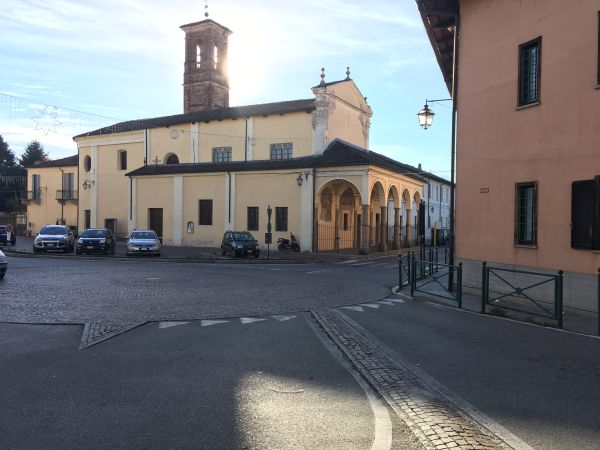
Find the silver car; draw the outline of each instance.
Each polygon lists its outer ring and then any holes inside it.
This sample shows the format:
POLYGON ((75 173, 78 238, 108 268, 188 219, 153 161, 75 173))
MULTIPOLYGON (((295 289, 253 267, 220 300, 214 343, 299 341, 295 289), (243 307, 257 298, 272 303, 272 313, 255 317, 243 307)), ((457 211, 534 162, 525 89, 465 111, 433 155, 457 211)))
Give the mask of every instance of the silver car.
POLYGON ((45 225, 34 239, 33 248, 33 252, 36 253, 50 251, 60 251, 68 253, 72 252, 74 248, 74 235, 67 225, 45 225))
POLYGON ((4 278, 6 273, 8 264, 7 262, 7 258, 4 253, 0 250, 0 280, 4 278))
POLYGON ((161 247, 161 243, 156 233, 152 230, 133 230, 130 235, 127 242, 127 257, 136 254, 148 254, 160 256, 161 247))

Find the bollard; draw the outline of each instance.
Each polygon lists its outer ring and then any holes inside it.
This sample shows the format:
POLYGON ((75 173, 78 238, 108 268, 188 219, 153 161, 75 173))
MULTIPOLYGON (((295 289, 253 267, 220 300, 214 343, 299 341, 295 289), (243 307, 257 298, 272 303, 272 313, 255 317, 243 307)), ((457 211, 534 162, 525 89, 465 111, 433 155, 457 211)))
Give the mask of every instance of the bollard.
POLYGON ((457 279, 457 294, 458 308, 462 310, 462 267, 463 263, 461 261, 458 266, 457 279))
POLYGON ((486 294, 487 288, 486 284, 487 272, 487 262, 483 260, 482 265, 482 275, 481 292, 482 290, 481 297, 481 304, 480 313, 484 314, 486 311, 486 294))
POLYGON ((402 279, 402 255, 400 252, 398 259, 398 270, 399 286, 398 290, 401 291, 402 289, 403 280, 402 279))
POLYGON ((562 329, 563 323, 563 271, 559 269, 558 274, 558 294, 557 298, 558 312, 558 327, 562 329))

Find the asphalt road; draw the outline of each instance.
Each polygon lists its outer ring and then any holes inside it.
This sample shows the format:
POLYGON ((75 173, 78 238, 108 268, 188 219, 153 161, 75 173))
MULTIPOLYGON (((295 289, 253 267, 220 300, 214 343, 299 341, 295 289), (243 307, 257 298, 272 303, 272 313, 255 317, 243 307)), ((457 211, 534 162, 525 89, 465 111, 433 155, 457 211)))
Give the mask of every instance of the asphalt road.
POLYGON ((383 305, 377 309, 363 307, 363 312, 342 307, 342 311, 393 351, 400 360, 407 361, 436 379, 443 385, 535 448, 548 449, 600 449, 600 338, 585 336, 440 306, 430 302, 406 300, 404 304, 391 306, 383 305))

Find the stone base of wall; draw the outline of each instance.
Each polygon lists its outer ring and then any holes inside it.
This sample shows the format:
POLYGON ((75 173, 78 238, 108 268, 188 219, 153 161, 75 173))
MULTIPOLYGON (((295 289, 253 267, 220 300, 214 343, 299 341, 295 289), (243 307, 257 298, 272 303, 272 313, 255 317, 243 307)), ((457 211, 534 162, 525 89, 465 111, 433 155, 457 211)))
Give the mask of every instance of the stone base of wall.
MULTIPOLYGON (((572 272, 563 272, 563 306, 594 312, 598 312, 597 276, 572 272)), ((467 288, 481 289, 482 277, 482 261, 457 258, 456 263, 463 262, 463 285, 467 288)), ((503 278, 517 286, 526 286, 538 282, 543 281, 544 277, 537 277, 533 275, 525 275, 500 272, 503 278)), ((554 283, 546 283, 540 286, 526 291, 532 297, 549 303, 553 303, 554 283)), ((488 261, 488 266, 514 270, 530 271, 545 274, 555 275, 559 272, 540 268, 501 264, 488 261)), ((497 292, 507 293, 510 287, 492 275, 490 279, 490 290, 497 292)))

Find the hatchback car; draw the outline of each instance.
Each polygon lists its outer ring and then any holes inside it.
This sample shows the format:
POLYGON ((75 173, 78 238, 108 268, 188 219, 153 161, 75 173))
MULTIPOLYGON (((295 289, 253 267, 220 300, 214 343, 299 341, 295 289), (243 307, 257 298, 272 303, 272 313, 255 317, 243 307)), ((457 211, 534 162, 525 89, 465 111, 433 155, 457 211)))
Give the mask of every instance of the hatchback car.
POLYGON ((79 255, 83 253, 98 253, 114 255, 116 243, 113 232, 109 229, 103 228, 97 229, 88 229, 84 231, 78 240, 76 246, 76 254, 79 255))
POLYGON ((7 258, 4 253, 0 250, 0 280, 4 278, 6 273, 8 264, 7 259, 7 258))
POLYGON ((47 225, 43 227, 35 238, 33 244, 33 252, 36 253, 51 251, 60 251, 68 253, 73 251, 74 245, 74 235, 67 225, 47 225))
POLYGON ((127 257, 136 254, 146 254, 160 256, 161 244, 158 236, 154 230, 133 230, 130 235, 127 242, 127 257))
POLYGON ((223 237, 221 245, 222 255, 230 252, 233 257, 249 255, 254 255, 257 259, 260 255, 260 248, 258 243, 250 233, 246 231, 226 231, 223 237))
POLYGON ((0 245, 6 245, 10 243, 13 247, 16 243, 16 236, 14 232, 14 230, 11 234, 10 241, 8 238, 8 227, 5 225, 0 225, 0 245))

